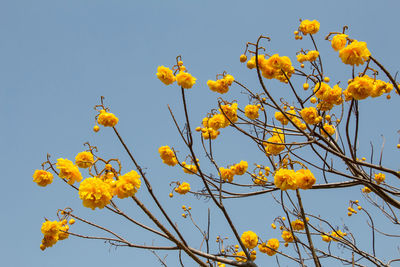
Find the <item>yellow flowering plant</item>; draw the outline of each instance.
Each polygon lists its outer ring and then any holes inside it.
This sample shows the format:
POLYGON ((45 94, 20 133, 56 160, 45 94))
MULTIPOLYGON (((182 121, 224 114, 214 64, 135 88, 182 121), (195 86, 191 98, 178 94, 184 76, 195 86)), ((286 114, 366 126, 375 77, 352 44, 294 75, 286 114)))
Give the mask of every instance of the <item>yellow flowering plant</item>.
MULTIPOLYGON (((95 108, 93 132, 98 132, 101 124, 114 134, 133 164, 122 163, 119 158, 106 159, 97 148, 86 143, 88 149, 75 155, 75 162, 59 157, 55 163, 48 155, 41 168, 34 171, 33 180, 38 186, 49 188, 52 183, 62 181, 76 191, 76 198, 81 200, 83 206, 96 212, 106 210, 131 222, 141 230, 155 235, 154 244, 139 240, 132 241, 124 235, 76 215, 74 210, 67 208, 57 211, 57 221, 45 220, 41 228, 43 238, 39 248, 44 250, 71 236, 87 239, 101 239, 116 247, 123 246, 153 251, 175 251, 190 258, 193 266, 240 266, 245 267, 266 266, 263 261, 268 255, 283 258, 292 264, 324 266, 327 258, 340 264, 390 266, 389 261, 379 258, 374 248, 370 251, 359 245, 350 228, 337 226, 340 221, 329 219, 313 210, 309 201, 317 191, 354 187, 374 207, 379 209, 391 223, 397 224, 400 189, 395 183, 400 177, 397 171, 386 166, 381 157, 378 161, 372 155, 369 161, 363 155, 360 161, 358 141, 360 121, 359 106, 367 102, 372 106, 383 94, 389 99, 392 91, 400 93, 396 80, 367 47, 367 43, 352 39, 347 26, 341 31, 327 33, 325 44, 336 56, 348 78, 345 82, 325 73, 322 61, 324 55, 319 48, 320 24, 317 20, 301 20, 295 31, 295 40, 308 40, 292 54, 281 56, 275 51, 267 49, 263 42, 272 40, 266 36, 261 36, 254 42, 247 42, 244 53, 239 58, 244 70, 256 75, 259 86, 252 89, 240 80, 240 74, 218 74, 216 80, 198 80, 188 72, 180 55, 172 67, 158 66, 156 74, 161 86, 167 85, 172 94, 177 93, 181 99, 183 110, 179 116, 168 108, 185 150, 177 150, 178 144, 163 145, 160 140, 154 140, 158 148, 159 162, 166 177, 153 177, 137 159, 138 155, 126 144, 117 124, 130 123, 117 118, 104 103, 104 96, 95 108), (193 242, 182 229, 168 203, 159 195, 159 188, 170 184, 169 197, 182 200, 206 199, 209 210, 205 227, 185 203, 180 219, 202 233, 199 243, 193 242), (214 91, 229 99, 218 97, 211 110, 206 110, 194 120, 190 115, 191 92, 209 87, 201 92, 215 96, 214 91), (245 138, 256 148, 254 157, 242 152, 236 142, 228 141, 230 156, 237 158, 229 163, 226 157, 218 157, 225 137, 232 131, 245 138), (112 237, 97 237, 75 233, 70 225, 83 223, 112 235, 112 237), (210 228, 211 208, 223 223, 225 232, 217 236, 215 245, 210 244, 210 237, 215 233, 210 228), (257 227, 256 213, 263 213, 276 203, 282 214, 271 214, 273 221, 261 223, 270 229, 257 227), (152 224, 142 221, 125 210, 128 201, 142 211, 152 224), (245 199, 253 200, 245 210, 229 204, 245 199), (331 240, 350 253, 343 254, 326 246, 331 240), (234 218, 246 216, 247 232, 234 218), (176 178, 170 178, 166 169, 173 166, 177 172, 176 178), (248 98, 245 102, 237 96, 239 91, 248 98), (256 248, 262 253, 257 257, 256 248), (274 86, 281 86, 280 90, 275 90, 274 86), (160 245, 167 240, 169 245, 160 245), (184 176, 187 182, 181 182, 184 176)), ((353 214, 365 214, 374 232, 376 226, 367 205, 360 206, 357 201, 351 200, 347 213, 349 217, 353 214)), ((333 201, 321 198, 318 202, 333 201)), ((156 149, 152 152, 158 158, 156 149)))

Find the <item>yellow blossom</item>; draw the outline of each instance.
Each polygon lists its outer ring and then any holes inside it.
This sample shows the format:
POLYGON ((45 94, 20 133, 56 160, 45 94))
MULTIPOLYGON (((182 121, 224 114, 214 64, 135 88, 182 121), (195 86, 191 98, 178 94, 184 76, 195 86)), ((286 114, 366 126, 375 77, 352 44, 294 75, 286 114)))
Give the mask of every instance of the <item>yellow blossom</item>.
POLYGON ((276 250, 278 250, 280 244, 278 239, 273 238, 268 240, 267 244, 263 243, 258 246, 260 252, 265 253, 270 256, 272 256, 276 254, 276 250))
POLYGON ((301 31, 304 35, 309 34, 314 34, 318 32, 320 27, 320 23, 318 21, 314 20, 313 21, 307 20, 302 20, 299 27, 299 31, 301 31))
POLYGON ((159 148, 158 151, 163 162, 164 163, 170 166, 175 166, 178 162, 172 149, 168 146, 163 146, 159 148))
POLYGON ((175 82, 176 78, 173 74, 172 70, 167 67, 161 66, 160 65, 157 69, 157 73, 156 74, 159 80, 162 81, 165 85, 169 85, 175 82))
POLYGON ((294 238, 291 232, 287 231, 283 231, 281 237, 282 235, 282 237, 285 241, 286 242, 293 242, 294 240, 294 238))
POLYGON ((329 134, 330 136, 334 134, 335 132, 336 131, 334 126, 329 124, 325 123, 323 127, 323 129, 325 130, 324 132, 321 128, 321 135, 325 137, 327 137, 329 134), (326 130, 326 134, 325 132, 326 130))
POLYGON ((283 139, 281 135, 274 135, 268 139, 267 138, 267 142, 264 142, 265 150, 267 154, 277 155, 282 151, 285 149, 285 145, 281 145, 278 143, 284 143, 284 137, 283 139), (272 143, 269 143, 270 142, 272 143))
POLYGON ((364 77, 356 77, 349 83, 347 89, 342 93, 348 94, 348 100, 350 100, 354 98, 356 100, 361 100, 366 98, 371 95, 374 89, 374 81, 367 75, 362 76, 364 77))
POLYGON ((115 194, 119 197, 117 198, 123 198, 130 197, 134 196, 138 189, 140 188, 141 184, 140 175, 135 171, 133 170, 121 176, 119 176, 115 186, 115 194))
POLYGON ((304 227, 304 222, 298 219, 297 219, 291 222, 291 224, 292 228, 297 231, 299 231, 304 230, 305 226, 304 227))
POLYGON ((229 121, 226 119, 224 115, 220 114, 216 114, 207 120, 208 126, 209 127, 216 131, 220 129, 220 128, 224 128, 228 126, 229 125, 229 121))
POLYGON ((240 257, 235 257, 236 261, 241 262, 245 262, 247 261, 245 252, 243 251, 239 251, 241 252, 238 252, 234 255, 238 256, 242 256, 240 257))
POLYGON ((362 192, 364 193, 368 193, 367 194, 371 192, 371 189, 368 187, 364 187, 363 189, 362 187, 362 192))
POLYGON ((99 124, 104 126, 105 127, 113 127, 118 123, 119 119, 112 113, 106 112, 105 110, 101 110, 99 115, 97 121, 99 124))
POLYGON ((310 189, 316 181, 315 177, 309 169, 301 169, 295 172, 296 185, 300 188, 304 190, 310 189))
POLYGON ((344 233, 340 230, 335 230, 337 231, 332 231, 331 233, 331 237, 333 241, 337 242, 338 241, 337 239, 343 239, 342 238, 348 234, 344 233), (337 240, 333 239, 336 238, 336 239, 337 240))
POLYGON ((78 153, 76 157, 75 158, 75 163, 78 167, 83 168, 87 168, 91 166, 93 164, 94 160, 93 155, 91 152, 87 151, 83 151, 83 152, 78 153))
POLYGON ((313 107, 306 107, 300 111, 300 114, 304 121, 308 124, 315 124, 319 122, 319 116, 317 110, 313 107))
POLYGON ((183 88, 186 89, 190 89, 195 83, 197 79, 195 78, 190 74, 186 72, 178 72, 180 73, 176 75, 177 84, 183 88))
POLYGON ((196 165, 192 164, 194 165, 188 165, 184 162, 182 162, 183 170, 185 173, 189 174, 193 174, 197 173, 198 169, 197 169, 196 165))
POLYGON ((247 231, 243 233, 241 237, 241 240, 243 244, 246 248, 251 249, 257 246, 258 241, 258 237, 257 236, 254 232, 250 231, 247 231))
POLYGON ((211 138, 212 140, 217 138, 220 133, 220 131, 216 130, 215 130, 212 128, 203 128, 201 129, 203 138, 207 140, 207 139, 211 138))
POLYGON ((339 51, 339 56, 344 64, 355 65, 357 66, 361 64, 362 65, 367 60, 368 60, 371 54, 367 47, 367 44, 364 42, 360 42, 356 40, 353 41, 353 42, 339 51))
POLYGON ((338 51, 344 48, 346 45, 348 35, 344 34, 336 34, 332 39, 331 44, 332 48, 336 51, 338 51))
POLYGON ((258 113, 259 107, 256 105, 247 105, 245 108, 245 116, 252 120, 254 120, 258 118, 259 116, 259 111, 258 113))
POLYGON ((324 242, 328 242, 329 243, 332 239, 330 236, 326 235, 321 235, 322 239, 324 242))
POLYGON ((53 179, 53 174, 47 171, 43 170, 35 170, 34 174, 33 175, 33 182, 37 183, 40 186, 44 187, 52 183, 53 179))
POLYGON ((293 189, 297 189, 296 178, 296 174, 294 170, 282 169, 280 169, 275 173, 274 178, 274 182, 275 186, 279 188, 284 191, 288 189, 295 190, 293 189))
POLYGON ((60 170, 59 175, 59 177, 67 180, 68 184, 72 185, 76 182, 80 182, 82 180, 82 176, 77 166, 74 165, 71 160, 60 158, 57 160, 56 167, 60 170))
POLYGON ((92 177, 93 178, 88 178, 83 181, 82 182, 79 187, 79 196, 83 201, 83 206, 90 208, 93 210, 96 208, 102 209, 103 208, 110 203, 113 195, 111 191, 112 191, 110 185, 98 178, 92 177))
POLYGON ((223 94, 228 92, 229 90, 229 86, 231 86, 234 80, 234 78, 233 76, 228 74, 229 75, 225 75, 223 78, 216 81, 210 80, 207 83, 207 84, 212 91, 217 92, 223 94))
POLYGON ((231 169, 234 173, 236 175, 242 175, 246 173, 248 167, 248 163, 247 162, 242 160, 242 161, 239 162, 241 163, 238 163, 231 167, 231 169))
POLYGON ((191 187, 190 189, 190 184, 185 182, 181 183, 176 189, 175 187, 175 192, 176 192, 183 195, 190 191, 191 187))
POLYGON ((385 179, 385 174, 381 173, 377 173, 379 174, 375 174, 374 178, 377 183, 378 184, 382 183, 385 179))
POLYGON ((225 181, 232 182, 234 177, 234 173, 235 174, 233 170, 229 168, 230 169, 221 167, 220 166, 219 170, 221 174, 221 178, 225 181))
POLYGON ((221 105, 221 109, 218 110, 228 119, 232 122, 236 122, 238 120, 237 113, 238 106, 237 103, 232 103, 231 105, 227 104, 225 105, 221 105))

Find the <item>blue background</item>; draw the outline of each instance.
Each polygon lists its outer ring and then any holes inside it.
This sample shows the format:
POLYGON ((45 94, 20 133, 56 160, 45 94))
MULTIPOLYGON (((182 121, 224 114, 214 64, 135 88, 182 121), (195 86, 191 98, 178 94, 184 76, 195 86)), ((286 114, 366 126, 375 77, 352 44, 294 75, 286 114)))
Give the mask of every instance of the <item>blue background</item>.
MULTIPOLYGON (((217 95, 207 88, 206 82, 225 70, 238 80, 259 91, 255 74, 238 61, 247 41, 254 42, 261 33, 273 39, 268 45, 273 52, 289 56, 295 63, 295 54, 300 48, 311 49, 311 40, 295 41, 292 34, 299 24, 299 19, 317 19, 322 25, 316 38, 323 57, 326 72, 333 82, 350 79, 351 67, 343 65, 324 37, 330 31, 341 31, 342 25, 350 25, 350 37, 366 42, 372 54, 385 65, 392 74, 399 70, 398 1, 224 1, 41 1, 4 1, 0 3, 0 109, 2 116, 0 144, 3 188, 0 199, 2 203, 0 257, 3 266, 104 266, 125 264, 131 266, 159 266, 156 258, 148 251, 124 248, 114 249, 100 241, 82 240, 72 237, 43 252, 39 249, 42 236, 40 229, 44 217, 55 221, 57 208, 72 207, 77 214, 124 234, 135 244, 170 244, 161 241, 105 210, 93 211, 83 208, 77 194, 56 177, 50 186, 43 189, 32 182, 32 175, 50 152, 53 162, 59 157, 73 159, 77 153, 84 150, 83 143, 87 141, 98 147, 103 158, 120 158, 123 163, 123 172, 131 171, 132 166, 111 130, 102 128, 97 134, 92 131, 95 113, 92 106, 99 104, 100 96, 105 96, 105 102, 120 119, 118 129, 146 171, 160 200, 194 246, 198 248, 201 238, 189 221, 180 217, 182 204, 192 206, 198 224, 204 228, 208 205, 212 210, 212 242, 217 235, 229 237, 228 244, 236 245, 219 211, 215 210, 212 203, 190 196, 169 198, 169 183, 174 180, 186 180, 192 184, 193 189, 201 189, 201 185, 178 168, 171 168, 161 163, 156 149, 163 145, 175 146, 183 159, 188 152, 179 138, 166 108, 170 104, 182 125, 182 109, 179 90, 176 85, 166 87, 154 76, 158 65, 173 66, 176 55, 182 55, 186 68, 199 80, 188 94, 192 127, 199 126, 202 118, 217 105, 217 95)), ((360 154, 369 155, 371 140, 379 151, 384 133, 385 143, 384 163, 397 170, 399 153, 394 147, 398 142, 398 111, 399 97, 393 94, 390 102, 383 97, 361 103, 360 154)), ((323 216, 339 227, 345 224, 356 233, 362 247, 370 252, 370 230, 363 227, 366 217, 346 217, 348 199, 362 199, 359 188, 338 190, 334 192, 316 191, 304 193, 306 210, 323 216)), ((281 236, 278 230, 273 231, 269 226, 274 218, 283 214, 270 196, 226 203, 239 232, 253 230, 264 239, 281 236)), ((266 164, 265 158, 260 152, 254 153, 255 145, 229 129, 224 129, 216 144, 217 161, 223 166, 246 159, 252 167, 254 163, 266 164)), ((387 259, 398 256, 395 239, 389 242, 378 236, 378 254, 387 259)), ((137 208, 126 201, 117 201, 132 217, 152 225, 137 208)), ((224 98, 228 100, 238 99, 243 108, 248 102, 238 87, 233 87, 224 98)), ((282 84, 271 81, 270 85, 275 95, 285 96, 290 90, 282 84)), ((87 234, 102 235, 81 223, 71 226, 71 231, 87 234)), ((259 254, 258 265, 275 264, 275 258, 259 254)), ((156 211, 143 187, 137 196, 156 211)), ((380 215, 376 213, 378 222, 390 232, 397 233, 380 215)), ((167 258, 168 266, 177 266, 177 254, 170 252, 167 258)), ((188 259, 184 258, 185 266, 195 266, 188 259)), ((326 261, 325 265, 338 266, 336 262, 326 261)), ((282 259, 283 266, 292 264, 282 259)), ((296 84, 301 85, 304 81, 297 79, 296 84)), ((196 149, 200 148, 196 138, 196 149)))

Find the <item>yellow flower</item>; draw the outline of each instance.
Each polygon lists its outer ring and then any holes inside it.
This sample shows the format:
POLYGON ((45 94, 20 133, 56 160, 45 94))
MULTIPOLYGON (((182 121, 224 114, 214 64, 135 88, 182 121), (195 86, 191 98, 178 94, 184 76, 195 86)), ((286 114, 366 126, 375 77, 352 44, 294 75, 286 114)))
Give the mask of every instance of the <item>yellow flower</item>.
POLYGON ((229 121, 226 119, 224 115, 220 114, 216 114, 207 120, 208 126, 217 131, 218 130, 221 128, 224 128, 228 126, 229 125, 229 121))
POLYGON ((306 107, 300 111, 300 114, 304 121, 308 124, 314 124, 319 123, 319 116, 317 110, 313 107, 306 107))
POLYGON ((304 190, 306 190, 312 188, 312 187, 316 181, 315 177, 314 176, 309 169, 301 169, 295 172, 296 185, 300 188, 304 190))
POLYGON ((167 67, 161 66, 160 65, 157 69, 157 73, 156 74, 159 80, 163 82, 165 85, 169 85, 173 83, 176 79, 174 75, 173 74, 172 70, 167 67))
POLYGON ((309 51, 306 55, 307 59, 307 61, 313 62, 311 61, 315 61, 318 58, 319 54, 319 52, 315 50, 311 50, 313 51, 309 51))
POLYGON ((288 189, 295 190, 293 189, 297 189, 296 178, 296 174, 294 170, 282 169, 280 169, 275 173, 274 178, 274 182, 275 186, 279 188, 284 191, 288 189))
POLYGON ((212 91, 217 92, 223 94, 228 92, 229 90, 229 85, 230 87, 234 80, 234 77, 231 75, 226 75, 221 79, 216 81, 210 80, 207 83, 207 84, 212 91))
POLYGON ((299 29, 304 35, 309 34, 314 34, 318 32, 320 27, 320 23, 318 21, 314 20, 313 21, 307 20, 302 20, 300 24, 299 29))
POLYGON ((241 237, 241 240, 243 244, 246 248, 251 249, 257 246, 258 241, 258 237, 257 236, 254 232, 250 231, 246 231, 248 232, 244 232, 241 237))
POLYGON ((323 83, 317 83, 314 88, 314 90, 315 96, 321 100, 325 100, 326 96, 327 98, 327 93, 330 92, 331 88, 327 83, 321 82, 323 83))
POLYGON ((220 133, 220 131, 216 130, 215 130, 212 128, 208 128, 206 127, 201 129, 203 138, 206 140, 211 138, 213 140, 217 138, 220 133))
POLYGON ((93 164, 94 160, 93 155, 92 153, 88 151, 86 151, 78 153, 76 157, 75 158, 75 163, 78 167, 83 168, 87 168, 91 166, 93 164))
POLYGON ((191 187, 190 189, 190 184, 185 182, 181 183, 176 189, 175 187, 175 192, 176 192, 183 195, 190 191, 191 187))
POLYGON ((291 77, 291 76, 294 72, 294 68, 292 65, 290 58, 286 56, 280 57, 279 54, 275 54, 266 60, 265 61, 264 57, 259 57, 259 65, 261 72, 262 76, 268 79, 270 79, 274 78, 282 82, 288 83, 287 82, 289 81, 286 79, 291 77))
POLYGON ((242 256, 240 257, 235 257, 236 261, 241 262, 245 262, 247 261, 245 252, 243 251, 239 251, 241 252, 238 252, 237 251, 236 256, 242 256), (245 258, 242 258, 243 257, 245 258))
POLYGON ((272 256, 276 254, 276 250, 278 249, 280 244, 278 239, 273 238, 268 240, 267 244, 263 243, 258 246, 260 252, 265 253, 270 256, 272 256))
POLYGON ((374 89, 374 86, 373 79, 368 76, 369 75, 365 75, 362 77, 356 77, 349 83, 347 89, 342 93, 348 94, 349 97, 352 97, 349 100, 353 98, 356 100, 361 100, 366 98, 371 95, 374 89))
POLYGON ((371 189, 368 187, 364 187, 363 189, 362 187, 362 192, 367 194, 371 192, 371 189))
POLYGON ((99 124, 104 126, 105 127, 113 127, 118 123, 119 119, 112 113, 106 112, 105 110, 101 110, 99 115, 97 121, 99 124))
POLYGON ((299 231, 304 230, 305 226, 304 227, 304 222, 298 219, 295 219, 297 220, 291 222, 291 225, 294 230, 299 231))
POLYGON ((332 231, 331 233, 331 237, 335 237, 331 239, 336 242, 339 241, 334 239, 334 238, 338 239, 342 239, 343 237, 347 235, 347 234, 342 232, 341 230, 336 230, 338 231, 332 231))
POLYGON ((344 34, 336 34, 332 39, 331 44, 332 48, 336 51, 338 51, 344 48, 346 45, 348 35, 344 34))
MULTIPOLYGON (((284 115, 282 112, 275 112, 274 117, 275 115, 275 119, 276 119, 282 123, 283 125, 287 125, 289 121, 284 115)), ((296 111, 294 110, 289 110, 286 114, 288 117, 289 118, 293 120, 294 116, 292 116, 296 114, 296 111)))
POLYGON ((324 242, 328 242, 329 243, 332 239, 330 236, 326 235, 321 235, 322 239, 324 242))
POLYGON ((364 64, 365 61, 368 60, 371 54, 367 47, 367 44, 364 42, 360 42, 356 40, 353 41, 353 42, 339 51, 339 56, 344 64, 353 65, 357 65, 356 66, 364 64))
POLYGON ((177 84, 183 88, 186 89, 190 89, 195 83, 197 79, 190 74, 186 72, 178 72, 180 73, 176 75, 177 84))
POLYGON ((40 186, 44 187, 52 183, 53 179, 53 174, 47 171, 43 170, 35 170, 34 174, 33 175, 33 181, 39 185, 40 186))
POLYGON ((79 196, 83 201, 83 206, 90 208, 93 210, 96 208, 100 208, 101 209, 108 205, 113 196, 111 186, 107 183, 98 178, 92 177, 93 178, 88 178, 83 181, 82 182, 79 187, 79 196))
POLYGON ((171 150, 169 146, 163 146, 159 148, 158 151, 163 162, 164 163, 170 166, 175 166, 178 162, 172 149, 171 150))
POLYGON ((377 175, 376 173, 374 178, 377 183, 378 184, 382 183, 385 179, 385 174, 381 173, 378 173, 377 175))
POLYGON ((223 105, 221 105, 221 109, 218 110, 230 120, 228 121, 235 122, 238 120, 237 113, 238 106, 237 103, 234 103, 230 105, 229 104, 223 105))
POLYGON ((220 166, 219 170, 221 174, 221 178, 225 181, 232 182, 234 177, 234 173, 235 174, 233 170, 231 169, 229 169, 221 167, 220 166))
POLYGON ((121 176, 119 176, 115 186, 115 193, 118 197, 119 198, 124 199, 122 198, 130 197, 134 196, 138 189, 140 188, 141 184, 140 175, 135 171, 133 170, 121 176))
POLYGON ((282 237, 285 241, 286 242, 293 242, 294 240, 294 238, 291 232, 287 231, 283 231, 281 237, 282 235, 282 237))
POLYGON ((265 150, 267 154, 277 155, 282 151, 285 149, 285 145, 281 145, 278 143, 282 143, 284 142, 284 138, 283 138, 279 135, 274 135, 268 139, 267 138, 267 142, 264 142, 265 150), (269 143, 270 142, 272 143, 269 143))
POLYGON ((63 179, 67 179, 69 185, 70 184, 71 185, 82 180, 82 176, 77 166, 74 165, 71 160, 60 158, 57 160, 56 167, 60 170, 59 175, 59 177, 63 179))
POLYGON ((184 162, 182 162, 183 170, 185 173, 189 174, 193 174, 197 173, 198 169, 197 169, 196 165, 192 164, 194 165, 188 165, 184 162))
POLYGON ((393 88, 393 86, 391 83, 387 83, 381 80, 375 80, 373 89, 370 96, 372 97, 376 97, 380 96, 384 93, 390 93, 393 88))
POLYGON ((334 126, 329 124, 325 123, 323 127, 323 128, 325 131, 323 131, 321 128, 321 135, 325 137, 327 137, 329 135, 330 135, 330 136, 334 134, 335 132, 336 131, 334 126), (326 131, 329 134, 327 135, 325 132, 326 131))
POLYGON ((242 160, 242 161, 239 162, 241 163, 238 163, 231 167, 231 169, 235 175, 242 175, 246 173, 248 167, 248 163, 247 162, 242 160))
POLYGON ((245 116, 252 120, 254 120, 258 118, 259 116, 259 111, 258 113, 259 107, 256 105, 247 105, 245 108, 245 116))
POLYGON ((45 221, 42 225, 41 229, 42 235, 43 233, 44 237, 42 241, 41 249, 43 250, 48 247, 52 247, 55 243, 56 244, 59 239, 60 222, 56 221, 45 221))

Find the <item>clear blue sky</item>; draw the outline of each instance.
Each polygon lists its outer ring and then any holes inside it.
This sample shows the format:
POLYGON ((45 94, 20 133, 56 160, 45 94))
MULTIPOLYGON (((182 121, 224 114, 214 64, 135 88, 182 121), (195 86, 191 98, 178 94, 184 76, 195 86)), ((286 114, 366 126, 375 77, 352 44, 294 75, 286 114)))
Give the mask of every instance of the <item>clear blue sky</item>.
MULTIPOLYGON (((317 39, 322 51, 330 54, 324 62, 331 79, 341 80, 349 75, 351 68, 342 66, 336 54, 322 38, 330 31, 340 31, 343 25, 350 25, 349 33, 352 38, 367 42, 369 50, 393 73, 399 70, 398 1, 231 1, 106 1, 102 0, 90 1, 18 1, 2 0, 0 5, 0 110, 3 119, 0 142, 3 186, 2 201, 0 259, 1 265, 21 267, 32 266, 107 266, 114 264, 132 266, 158 266, 156 258, 147 251, 122 248, 115 250, 102 242, 83 240, 71 237, 42 252, 39 248, 42 236, 39 230, 44 217, 54 220, 58 208, 71 207, 79 214, 127 235, 135 242, 150 244, 154 238, 140 233, 138 229, 104 210, 92 212, 82 206, 77 194, 56 177, 50 186, 42 189, 32 182, 32 174, 45 159, 46 153, 51 153, 53 161, 60 157, 73 159, 87 140, 99 148, 104 157, 121 157, 126 172, 133 168, 110 129, 103 129, 95 135, 92 130, 95 114, 93 107, 103 95, 107 104, 120 119, 118 128, 156 186, 155 191, 187 235, 193 234, 191 225, 180 217, 182 204, 191 205, 197 213, 198 223, 205 226, 206 206, 212 204, 192 197, 168 199, 169 181, 183 178, 182 171, 161 165, 157 150, 159 146, 168 144, 187 154, 168 115, 166 105, 170 104, 177 113, 182 111, 177 86, 166 87, 157 80, 155 74, 158 65, 172 65, 177 55, 182 55, 187 69, 199 80, 189 94, 190 111, 194 124, 198 124, 210 109, 216 107, 216 95, 206 87, 206 81, 225 70, 234 75, 237 79, 257 88, 254 74, 241 65, 238 59, 248 41, 255 41, 260 34, 272 37, 271 48, 275 53, 289 56, 295 62, 295 53, 300 47, 311 48, 310 41, 294 41, 293 32, 298 26, 300 19, 318 19, 322 25, 317 39)), ((360 151, 368 153, 370 139, 379 147, 382 134, 386 133, 386 164, 398 170, 398 151, 394 151, 393 146, 397 141, 398 118, 394 116, 398 111, 399 97, 393 97, 392 102, 382 99, 376 101, 376 109, 361 105, 361 109, 366 115, 362 117, 360 151)), ((282 215, 277 209, 254 206, 271 198, 230 204, 240 232, 253 229, 265 238, 279 236, 268 227, 274 217, 282 215), (256 219, 249 222, 245 218, 253 215, 256 219), (249 204, 255 208, 250 214, 249 204)), ((339 202, 335 225, 352 224, 345 215, 346 202, 350 197, 361 198, 358 189, 338 191, 329 197, 323 192, 316 192, 306 197, 315 212, 330 217, 325 208, 339 202)), ((228 164, 243 159, 255 164, 261 155, 250 154, 247 141, 237 142, 227 134, 226 140, 218 147, 222 164, 228 164)), ((132 216, 148 222, 138 210, 121 202, 132 216)), ((77 223, 71 230, 82 233, 91 233, 90 229, 77 223)), ((237 87, 235 92, 225 97, 230 100, 238 97, 246 104, 237 87)), ((170 266, 176 266, 176 255, 172 253, 167 258, 170 266)), ((272 263, 272 259, 260 255, 259 263, 272 263)), ((224 221, 214 229, 214 234, 225 229, 224 221)), ((137 196, 146 202, 149 198, 142 192, 137 196)), ((221 214, 213 212, 216 223, 221 214)), ((230 232, 221 233, 230 237, 230 232)))

